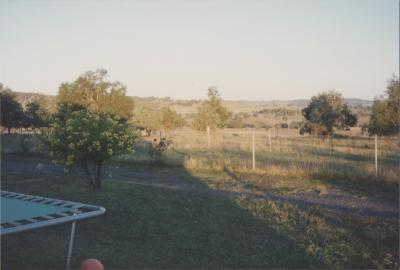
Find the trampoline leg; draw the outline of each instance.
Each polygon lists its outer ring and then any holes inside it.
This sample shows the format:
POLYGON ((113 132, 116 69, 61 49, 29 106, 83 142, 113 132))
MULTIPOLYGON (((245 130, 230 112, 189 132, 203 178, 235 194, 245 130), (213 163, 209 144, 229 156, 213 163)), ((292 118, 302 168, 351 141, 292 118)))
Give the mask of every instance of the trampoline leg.
POLYGON ((66 264, 65 269, 68 270, 70 269, 70 266, 72 253, 74 241, 75 231, 76 225, 76 221, 72 223, 71 229, 70 236, 67 253, 66 260, 66 264))

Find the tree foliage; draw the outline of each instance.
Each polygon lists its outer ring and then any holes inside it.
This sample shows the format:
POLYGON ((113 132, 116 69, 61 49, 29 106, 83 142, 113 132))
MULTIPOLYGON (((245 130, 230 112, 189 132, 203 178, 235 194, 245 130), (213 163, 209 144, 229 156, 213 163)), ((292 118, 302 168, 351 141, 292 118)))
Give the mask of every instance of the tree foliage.
POLYGON ((125 120, 118 116, 105 112, 95 112, 78 105, 64 104, 59 106, 59 111, 54 115, 49 128, 45 133, 43 137, 55 161, 60 162, 67 170, 73 166, 78 166, 82 168, 85 173, 86 177, 95 188, 100 188, 101 184, 101 173, 104 162, 117 154, 132 151, 135 142, 137 138, 135 131, 131 130, 125 120))
POLYGON ((168 107, 163 107, 161 110, 161 119, 160 121, 161 127, 165 129, 166 130, 172 130, 183 126, 184 122, 183 118, 175 111, 173 110, 168 107))
POLYGON ((107 76, 107 71, 103 69, 99 69, 95 71, 89 71, 83 74, 72 83, 64 83, 60 86, 58 96, 58 103, 77 104, 86 107, 95 112, 107 112, 122 117, 120 118, 129 119, 131 118, 134 105, 134 100, 130 97, 126 96, 126 87, 119 82, 110 82, 105 80, 107 76))
POLYGON ((35 101, 32 102, 27 104, 24 113, 24 125, 25 129, 27 127, 40 128, 48 126, 49 116, 45 109, 41 106, 39 102, 35 101))
POLYGON ((357 117, 343 101, 341 94, 335 91, 322 92, 317 96, 313 96, 307 107, 302 110, 302 113, 306 121, 300 131, 301 135, 306 132, 309 133, 324 135, 332 135, 334 128, 348 128, 355 125, 357 122, 357 117))
POLYGON ((387 95, 375 98, 372 108, 371 116, 369 121, 368 130, 369 134, 386 135, 394 135, 399 134, 400 130, 400 83, 398 78, 394 77, 390 80, 385 93, 387 95))
POLYGON ((132 120, 133 125, 137 127, 145 130, 147 134, 147 136, 150 136, 152 132, 153 131, 160 128, 161 126, 161 115, 159 111, 159 110, 148 105, 143 105, 140 107, 136 109, 134 113, 132 120))
POLYGON ((109 82, 105 80, 107 73, 104 69, 83 73, 78 79, 71 83, 64 83, 60 86, 57 98, 58 104, 58 111, 53 115, 49 128, 43 137, 56 161, 60 162, 67 170, 73 166, 81 166, 87 178, 94 187, 100 188, 101 182, 101 173, 104 163, 114 155, 131 151, 138 136, 136 132, 128 126, 128 121, 131 117, 134 105, 133 100, 126 95, 126 88, 119 82, 109 82))
POLYGON ((244 122, 243 117, 239 114, 235 114, 234 116, 230 118, 228 125, 228 127, 233 128, 242 128, 244 124, 244 122))
POLYGON ((340 128, 344 129, 348 129, 356 125, 358 120, 357 115, 352 112, 348 105, 348 104, 344 103, 342 107, 340 117, 341 115, 341 118, 339 122, 340 124, 340 128))
POLYGON ((0 83, 0 87, 1 117, 1 125, 7 128, 9 134, 11 129, 20 127, 22 123, 24 116, 23 110, 21 105, 16 99, 16 95, 12 91, 12 90, 0 83))
POLYGON ((209 87, 208 90, 208 100, 204 101, 200 106, 196 115, 194 122, 194 127, 199 130, 205 130, 208 125, 211 129, 222 128, 227 126, 231 113, 227 109, 227 108, 222 105, 222 100, 219 93, 218 89, 215 87, 209 87))

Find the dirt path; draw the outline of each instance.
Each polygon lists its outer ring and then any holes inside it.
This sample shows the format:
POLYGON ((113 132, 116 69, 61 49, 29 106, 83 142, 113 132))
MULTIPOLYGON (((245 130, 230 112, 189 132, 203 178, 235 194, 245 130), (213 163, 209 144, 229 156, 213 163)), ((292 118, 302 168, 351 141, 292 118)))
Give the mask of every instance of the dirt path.
MULTIPOLYGON (((247 192, 240 192, 229 190, 229 188, 215 189, 209 187, 203 183, 191 181, 189 175, 182 170, 166 170, 160 169, 154 170, 149 166, 138 166, 134 170, 127 168, 109 167, 105 173, 107 179, 115 181, 123 181, 131 184, 158 187, 171 189, 188 192, 202 192, 217 196, 229 197, 244 196, 257 200, 262 199, 269 199, 275 201, 301 205, 306 206, 316 206, 342 212, 360 214, 374 217, 399 218, 399 207, 398 202, 388 203, 390 202, 373 200, 363 196, 355 195, 339 189, 330 189, 324 194, 320 194, 316 192, 308 192, 285 195, 281 195, 273 193, 247 192)), ((46 175, 59 175, 64 173, 63 167, 49 163, 22 162, 2 160, 1 173, 24 173, 46 175)), ((79 171, 72 171, 71 174, 79 177, 79 171)))
POLYGON ((187 184, 183 185, 182 184, 178 185, 161 183, 145 182, 132 180, 115 180, 137 185, 150 186, 178 190, 188 192, 197 192, 208 193, 213 195, 231 198, 239 196, 245 196, 256 200, 267 199, 279 202, 283 202, 305 206, 315 206, 342 212, 365 215, 373 217, 395 218, 399 218, 399 208, 394 204, 390 204, 382 202, 372 202, 365 198, 352 195, 337 189, 330 189, 327 194, 321 195, 317 193, 298 193, 295 195, 282 195, 271 193, 266 193, 262 195, 248 192, 237 192, 228 190, 214 189, 208 189, 196 187, 187 184))

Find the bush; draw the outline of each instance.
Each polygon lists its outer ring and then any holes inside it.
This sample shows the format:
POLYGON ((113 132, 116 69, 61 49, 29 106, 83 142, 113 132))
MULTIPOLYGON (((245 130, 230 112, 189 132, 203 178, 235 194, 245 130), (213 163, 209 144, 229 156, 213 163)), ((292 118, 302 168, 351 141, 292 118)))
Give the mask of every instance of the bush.
POLYGON ((56 113, 48 131, 44 133, 43 139, 48 146, 52 156, 67 169, 73 166, 79 166, 84 170, 86 177, 95 188, 100 188, 101 182, 100 178, 102 169, 104 162, 108 160, 114 155, 132 151, 138 136, 135 130, 130 129, 127 124, 126 120, 106 112, 94 112, 84 108, 65 104, 60 106, 59 111, 56 113))
POLYGON ((290 129, 299 129, 301 126, 301 122, 297 121, 292 121, 289 126, 290 129))
POLYGON ((158 163, 160 163, 162 162, 162 158, 164 154, 168 149, 171 144, 172 146, 172 142, 171 140, 167 140, 164 138, 162 138, 158 143, 156 138, 153 140, 153 144, 150 145, 149 154, 152 159, 158 163))

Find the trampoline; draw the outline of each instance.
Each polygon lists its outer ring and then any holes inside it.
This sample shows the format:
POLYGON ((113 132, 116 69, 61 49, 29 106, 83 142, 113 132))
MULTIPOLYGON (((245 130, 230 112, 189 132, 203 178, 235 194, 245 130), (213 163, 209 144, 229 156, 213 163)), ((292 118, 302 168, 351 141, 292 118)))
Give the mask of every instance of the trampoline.
POLYGON ((5 235, 22 232, 65 223, 72 223, 66 258, 66 263, 65 268, 69 270, 71 260, 76 224, 77 221, 98 216, 104 214, 106 210, 102 207, 80 203, 24 194, 5 191, 1 191, 1 220, 0 235, 5 235))

